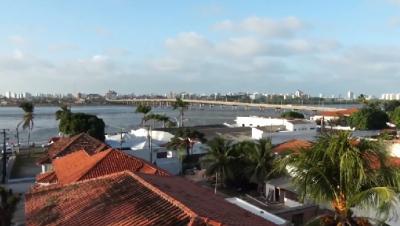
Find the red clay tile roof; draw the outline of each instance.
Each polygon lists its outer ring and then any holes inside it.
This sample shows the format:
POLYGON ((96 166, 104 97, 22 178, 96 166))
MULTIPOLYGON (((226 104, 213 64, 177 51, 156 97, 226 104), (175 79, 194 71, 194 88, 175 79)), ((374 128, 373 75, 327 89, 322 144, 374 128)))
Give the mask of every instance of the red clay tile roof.
POLYGON ((48 184, 57 183, 58 181, 57 176, 54 171, 50 171, 50 172, 41 173, 36 176, 36 181, 37 183, 48 184))
POLYGON ((178 201, 193 211, 204 219, 210 219, 219 222, 223 225, 274 225, 274 224, 254 215, 247 211, 232 204, 227 202, 221 195, 215 195, 213 190, 201 186, 193 182, 179 176, 163 177, 145 174, 137 174, 137 176, 143 179, 150 184, 174 199, 178 201))
POLYGON ((48 148, 46 156, 45 156, 38 161, 39 164, 51 163, 54 158, 58 157, 63 156, 76 151, 84 149, 88 153, 91 155, 110 148, 106 144, 92 137, 86 133, 82 133, 71 137, 64 137, 55 142, 48 148))
POLYGON ((281 153, 288 151, 298 151, 302 149, 306 149, 311 147, 313 143, 309 141, 305 140, 293 139, 277 145, 272 149, 274 151, 272 152, 281 153))
POLYGON ((337 117, 342 116, 349 116, 354 113, 359 111, 359 109, 355 108, 350 108, 352 109, 348 109, 336 111, 325 111, 320 113, 320 115, 325 116, 337 117))
POLYGON ((26 222, 27 226, 44 225, 194 225, 264 225, 268 226, 274 224, 225 201, 222 197, 214 195, 210 190, 197 186, 182 178, 137 174, 126 171, 99 178, 75 183, 65 186, 49 186, 26 194, 25 210, 26 216, 26 222))
POLYGON ((89 155, 85 150, 80 150, 60 158, 53 160, 53 167, 58 179, 59 183, 66 184, 82 180, 90 179, 110 174, 127 170, 134 172, 140 172, 150 174, 165 176, 169 176, 169 173, 143 160, 133 156, 131 156, 120 151, 110 148, 110 149, 91 155, 89 155))

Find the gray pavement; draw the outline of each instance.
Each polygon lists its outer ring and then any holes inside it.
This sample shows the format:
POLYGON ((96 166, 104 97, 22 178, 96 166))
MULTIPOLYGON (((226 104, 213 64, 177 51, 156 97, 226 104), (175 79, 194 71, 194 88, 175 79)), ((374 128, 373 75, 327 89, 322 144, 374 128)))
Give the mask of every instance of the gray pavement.
POLYGON ((21 195, 21 199, 18 204, 12 220, 12 225, 20 226, 21 225, 25 225, 25 211, 24 213, 25 200, 24 195, 34 183, 35 179, 35 178, 31 177, 29 178, 10 179, 7 184, 0 184, 0 186, 2 186, 8 189, 12 189, 14 193, 15 194, 20 193, 21 195))

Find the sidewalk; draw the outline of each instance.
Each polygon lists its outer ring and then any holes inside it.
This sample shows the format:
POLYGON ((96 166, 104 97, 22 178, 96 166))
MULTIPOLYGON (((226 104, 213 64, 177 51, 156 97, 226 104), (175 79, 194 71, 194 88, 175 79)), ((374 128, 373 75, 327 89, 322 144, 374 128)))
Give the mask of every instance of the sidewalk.
POLYGON ((24 213, 25 200, 24 195, 34 183, 35 179, 36 178, 30 177, 28 178, 10 179, 7 184, 1 184, 1 186, 3 186, 8 189, 12 189, 14 193, 14 194, 21 193, 21 199, 17 205, 17 207, 13 217, 12 224, 18 226, 25 225, 25 211, 24 213))

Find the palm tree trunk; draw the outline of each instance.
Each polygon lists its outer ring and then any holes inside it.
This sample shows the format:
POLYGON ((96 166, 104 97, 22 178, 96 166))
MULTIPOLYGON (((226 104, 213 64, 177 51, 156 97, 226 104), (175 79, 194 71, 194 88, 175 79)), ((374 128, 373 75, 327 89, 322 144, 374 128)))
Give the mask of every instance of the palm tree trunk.
POLYGON ((183 108, 182 108, 180 112, 180 127, 184 127, 183 120, 184 115, 183 108))
POLYGON ((216 171, 216 175, 215 178, 216 178, 214 191, 215 195, 217 193, 218 179, 218 171, 216 171))

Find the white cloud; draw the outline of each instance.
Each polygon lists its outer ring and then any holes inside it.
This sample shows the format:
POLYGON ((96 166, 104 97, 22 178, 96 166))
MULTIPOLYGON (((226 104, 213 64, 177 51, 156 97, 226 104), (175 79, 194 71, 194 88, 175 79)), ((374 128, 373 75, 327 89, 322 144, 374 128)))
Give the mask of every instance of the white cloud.
POLYGON ((213 28, 216 30, 224 30, 238 32, 250 32, 262 35, 266 37, 281 38, 286 38, 295 36, 299 32, 305 29, 306 25, 302 21, 295 17, 287 17, 279 20, 268 18, 252 16, 244 19, 238 22, 234 22, 230 20, 225 20, 214 25, 213 28))
POLYGON ((9 36, 8 39, 9 41, 15 45, 22 45, 26 43, 26 39, 23 37, 19 35, 11 35, 13 36, 9 36))

